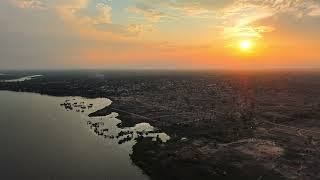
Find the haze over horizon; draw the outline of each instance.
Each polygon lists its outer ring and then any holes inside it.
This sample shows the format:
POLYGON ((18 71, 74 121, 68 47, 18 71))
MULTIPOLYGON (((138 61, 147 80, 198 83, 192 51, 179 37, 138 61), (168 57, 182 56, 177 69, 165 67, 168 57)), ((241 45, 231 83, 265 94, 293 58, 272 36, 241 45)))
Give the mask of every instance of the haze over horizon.
POLYGON ((320 68, 320 0, 2 0, 0 4, 0 22, 2 27, 0 31, 0 69, 204 69, 221 68, 225 69, 320 68))

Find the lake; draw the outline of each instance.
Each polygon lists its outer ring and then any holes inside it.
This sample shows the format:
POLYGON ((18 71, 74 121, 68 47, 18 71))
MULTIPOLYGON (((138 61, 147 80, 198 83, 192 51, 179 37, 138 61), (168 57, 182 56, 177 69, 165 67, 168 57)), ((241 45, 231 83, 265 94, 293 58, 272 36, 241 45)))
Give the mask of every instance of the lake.
POLYGON ((1 145, 0 154, 0 175, 1 179, 23 179, 42 180, 46 179, 73 180, 101 179, 106 180, 145 180, 149 179, 139 168, 132 164, 130 157, 132 151, 132 147, 136 142, 134 139, 138 136, 149 136, 166 141, 170 138, 165 133, 152 133, 155 129, 147 123, 142 123, 132 127, 121 129, 116 126, 121 122, 116 113, 103 117, 88 118, 88 114, 111 104, 112 102, 105 98, 91 99, 87 99, 79 97, 55 97, 30 93, 23 93, 4 91, 0 91, 0 112, 1 116, 0 125, 0 141, 1 145), (142 134, 148 131, 147 135, 142 134))

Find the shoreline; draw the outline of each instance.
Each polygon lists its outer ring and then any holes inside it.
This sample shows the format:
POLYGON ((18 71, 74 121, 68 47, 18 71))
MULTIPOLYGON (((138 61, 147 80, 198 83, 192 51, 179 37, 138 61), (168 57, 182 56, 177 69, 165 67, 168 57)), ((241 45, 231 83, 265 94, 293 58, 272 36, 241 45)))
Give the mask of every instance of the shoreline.
MULTIPOLYGON (((220 161, 218 164, 208 164, 205 159, 194 159, 194 157, 199 155, 192 155, 189 157, 179 156, 176 151, 176 150, 181 148, 181 144, 191 150, 190 144, 187 142, 196 141, 196 137, 182 141, 182 133, 177 136, 164 143, 157 141, 152 141, 152 138, 138 138, 136 143, 133 146, 132 153, 130 157, 133 163, 138 167, 153 180, 176 179, 192 180, 201 176, 201 172, 210 176, 202 176, 202 180, 211 180, 212 178, 225 179, 234 179, 243 176, 243 178, 251 179, 255 179, 259 178, 260 173, 264 171, 262 167, 253 167, 253 172, 257 171, 257 174, 251 172, 246 175, 241 172, 241 168, 230 167, 222 164, 227 160, 225 156, 220 161), (213 175, 211 172, 206 172, 207 167, 215 167, 216 171, 213 175), (201 164, 201 161, 205 166, 197 168, 189 163, 201 164), (228 177, 227 170, 231 176, 228 177), (188 168, 188 173, 184 170, 188 168)), ((142 122, 149 122, 139 118, 139 116, 133 116, 124 112, 123 116, 119 115, 119 119, 123 122, 117 126, 120 128, 129 127, 142 122)), ((114 104, 113 100, 113 103, 105 108, 99 109, 89 114, 88 117, 101 117, 106 116, 113 112, 112 104, 114 104)), ((40 94, 36 92, 22 92, 9 90, 5 90, 10 92, 25 93, 32 93, 42 95, 58 97, 78 97, 87 98, 89 97, 77 96, 63 96, 47 94, 40 94)), ((270 171, 266 177, 272 179, 283 179, 280 174, 270 171)), ((158 128, 166 133, 175 131, 165 127, 158 127, 153 124, 150 124, 158 128)), ((202 143, 206 143, 209 141, 205 139, 202 143)), ((106 97, 98 97, 102 99, 106 97)))

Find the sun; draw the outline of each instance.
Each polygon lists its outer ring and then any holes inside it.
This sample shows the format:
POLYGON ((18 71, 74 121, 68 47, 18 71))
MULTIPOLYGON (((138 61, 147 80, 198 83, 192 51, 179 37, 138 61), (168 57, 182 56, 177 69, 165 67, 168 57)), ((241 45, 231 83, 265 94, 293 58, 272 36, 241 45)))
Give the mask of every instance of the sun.
POLYGON ((244 50, 249 50, 252 46, 252 44, 250 40, 244 40, 239 43, 241 44, 239 44, 241 49, 244 50))

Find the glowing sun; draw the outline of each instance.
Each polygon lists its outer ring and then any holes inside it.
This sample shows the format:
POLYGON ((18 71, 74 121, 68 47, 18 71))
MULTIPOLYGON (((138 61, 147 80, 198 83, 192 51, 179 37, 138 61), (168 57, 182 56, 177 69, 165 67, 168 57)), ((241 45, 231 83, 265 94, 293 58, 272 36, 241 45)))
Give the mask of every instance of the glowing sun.
POLYGON ((239 44, 241 49, 244 50, 249 50, 252 46, 252 45, 251 41, 247 40, 244 40, 239 43, 241 44, 239 44))

